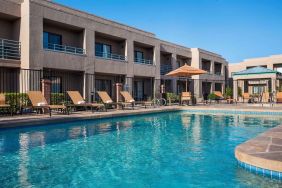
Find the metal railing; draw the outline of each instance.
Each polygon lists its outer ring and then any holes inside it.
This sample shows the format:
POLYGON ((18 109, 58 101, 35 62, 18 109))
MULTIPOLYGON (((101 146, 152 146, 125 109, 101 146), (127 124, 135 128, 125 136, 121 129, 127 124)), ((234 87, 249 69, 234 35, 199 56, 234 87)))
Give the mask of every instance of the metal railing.
POLYGON ((0 39, 0 59, 5 59, 20 60, 21 56, 21 46, 19 41, 16 41, 4 39, 0 39))
POLYGON ((140 58, 136 58, 135 57, 134 62, 140 64, 153 65, 153 60, 142 59, 140 58))
POLYGON ((162 75, 164 75, 171 71, 172 71, 172 65, 171 64, 169 65, 165 64, 161 64, 160 69, 161 76, 162 75))
POLYGON ((85 53, 85 49, 74 47, 63 45, 54 44, 48 43, 48 45, 45 45, 43 46, 45 50, 47 50, 59 52, 72 54, 77 55, 84 55, 85 53))
POLYGON ((123 55, 115 54, 111 53, 107 53, 96 51, 95 52, 95 56, 98 58, 107 59, 114 60, 123 61, 127 61, 127 57, 123 55))
POLYGON ((215 75, 219 76, 223 76, 224 75, 220 72, 215 72, 215 75))

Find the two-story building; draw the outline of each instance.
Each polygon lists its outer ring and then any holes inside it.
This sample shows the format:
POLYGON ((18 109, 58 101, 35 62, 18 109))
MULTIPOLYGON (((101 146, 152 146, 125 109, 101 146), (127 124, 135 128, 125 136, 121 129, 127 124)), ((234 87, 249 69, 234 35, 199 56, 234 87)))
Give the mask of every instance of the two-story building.
POLYGON ((223 91, 225 86, 227 62, 220 55, 197 48, 188 48, 158 39, 155 34, 109 20, 46 0, 0 0, 0 84, 0 92, 25 92, 29 90, 41 90, 41 79, 47 79, 51 81, 51 93, 64 93, 68 90, 78 90, 89 100, 94 96, 96 91, 105 90, 113 97, 115 96, 115 83, 122 83, 124 89, 129 90, 138 101, 152 98, 159 93, 161 83, 165 84, 167 92, 180 93, 184 87, 184 80, 180 78, 169 78, 165 76, 166 73, 186 63, 193 66, 207 70, 210 74, 192 77, 189 89, 200 99, 204 93, 209 93, 215 90, 223 91))

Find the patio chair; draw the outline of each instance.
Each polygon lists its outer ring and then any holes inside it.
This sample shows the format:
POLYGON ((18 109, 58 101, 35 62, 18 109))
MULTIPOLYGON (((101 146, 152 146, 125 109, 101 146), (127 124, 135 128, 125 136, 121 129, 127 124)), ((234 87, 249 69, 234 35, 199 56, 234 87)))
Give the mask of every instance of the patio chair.
POLYGON ((9 104, 6 104, 6 99, 4 94, 0 94, 0 109, 8 110, 9 111, 11 115, 13 115, 12 108, 9 104))
POLYGON ((65 113, 65 114, 69 114, 69 112, 67 106, 63 105, 49 105, 46 100, 41 91, 28 91, 27 94, 31 102, 32 108, 33 109, 37 110, 41 110, 48 109, 50 117, 51 117, 52 113, 52 110, 59 110, 65 113))
POLYGON ((277 92, 276 95, 276 102, 278 103, 282 103, 282 92, 277 92))
POLYGON ((180 101, 180 105, 183 105, 183 102, 186 101, 188 106, 191 100, 192 103, 192 96, 191 92, 182 92, 181 94, 180 101))
POLYGON ((268 92, 263 92, 261 96, 261 100, 259 100, 263 103, 267 103, 270 102, 270 93, 268 92))
POLYGON ((218 101, 221 100, 226 100, 227 103, 230 104, 235 102, 236 103, 238 102, 236 100, 229 97, 224 97, 224 96, 221 91, 214 91, 213 93, 219 98, 217 99, 218 101))
POLYGON ((252 99, 249 93, 243 93, 242 96, 243 102, 244 104, 246 99, 247 101, 248 103, 250 99, 251 100, 252 99))
POLYGON ((140 104, 144 106, 146 109, 148 105, 149 106, 152 106, 153 104, 153 102, 151 101, 139 101, 137 103, 128 91, 122 91, 120 92, 123 97, 125 102, 128 103, 132 103, 132 108, 134 108, 135 104, 140 104))
POLYGON ((101 99, 103 103, 105 106, 105 108, 106 112, 108 108, 109 110, 109 107, 114 106, 118 106, 119 104, 122 108, 123 109, 126 107, 124 106, 131 105, 133 104, 130 102, 113 102, 113 101, 106 91, 98 91, 97 93, 101 99))
POLYGON ((86 102, 83 98, 79 92, 80 91, 67 91, 67 93, 71 100, 73 104, 72 106, 79 107, 83 107, 85 108, 90 107, 92 112, 93 112, 93 109, 97 109, 98 110, 106 107, 105 106, 104 104, 94 103, 86 103, 86 102))

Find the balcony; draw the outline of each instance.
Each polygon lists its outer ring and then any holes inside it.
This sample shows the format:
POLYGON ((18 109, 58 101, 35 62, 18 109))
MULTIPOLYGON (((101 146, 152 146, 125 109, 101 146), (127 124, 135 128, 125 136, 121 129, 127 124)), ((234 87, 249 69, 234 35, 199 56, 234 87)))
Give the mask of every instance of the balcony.
POLYGON ((115 54, 111 53, 107 53, 96 51, 95 54, 96 58, 106 59, 111 60, 115 60, 124 62, 127 61, 127 57, 123 55, 115 54))
POLYGON ((163 64, 162 66, 161 64, 160 70, 160 74, 163 75, 164 75, 170 72, 171 70, 172 72, 172 65, 170 64, 163 64))
POLYGON ((214 74, 218 76, 223 76, 221 72, 215 72, 214 74))
POLYGON ((48 44, 43 46, 45 50, 58 52, 70 54, 77 55, 85 55, 85 49, 74 47, 63 45, 54 44, 48 43, 48 44))
POLYGON ((19 41, 10 40, 4 39, 0 39, 0 59, 20 60, 21 56, 21 46, 19 41))
POLYGON ((153 60, 143 59, 139 58, 135 58, 134 61, 135 63, 140 64, 153 65, 153 60))

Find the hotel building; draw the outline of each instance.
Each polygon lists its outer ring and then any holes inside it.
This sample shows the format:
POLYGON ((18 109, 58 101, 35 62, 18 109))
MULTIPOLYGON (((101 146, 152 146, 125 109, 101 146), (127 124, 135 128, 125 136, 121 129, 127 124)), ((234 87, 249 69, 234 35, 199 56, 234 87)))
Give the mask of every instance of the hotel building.
POLYGON ((200 100, 204 93, 209 93, 216 90, 224 91, 228 74, 228 62, 220 55, 197 48, 191 48, 185 47, 158 39, 155 34, 135 28, 77 10, 46 0, 0 0, 0 92, 25 92, 29 90, 41 90, 41 79, 47 79, 51 81, 51 92, 62 93, 68 90, 79 90, 88 101, 97 97, 94 92, 105 89, 111 96, 115 98, 115 83, 121 83, 124 90, 130 91, 137 100, 144 100, 149 99, 160 93, 160 85, 164 84, 167 92, 179 93, 185 89, 185 79, 168 77, 164 75, 186 63, 192 66, 206 70, 208 74, 194 77, 189 80, 189 89, 200 100))

